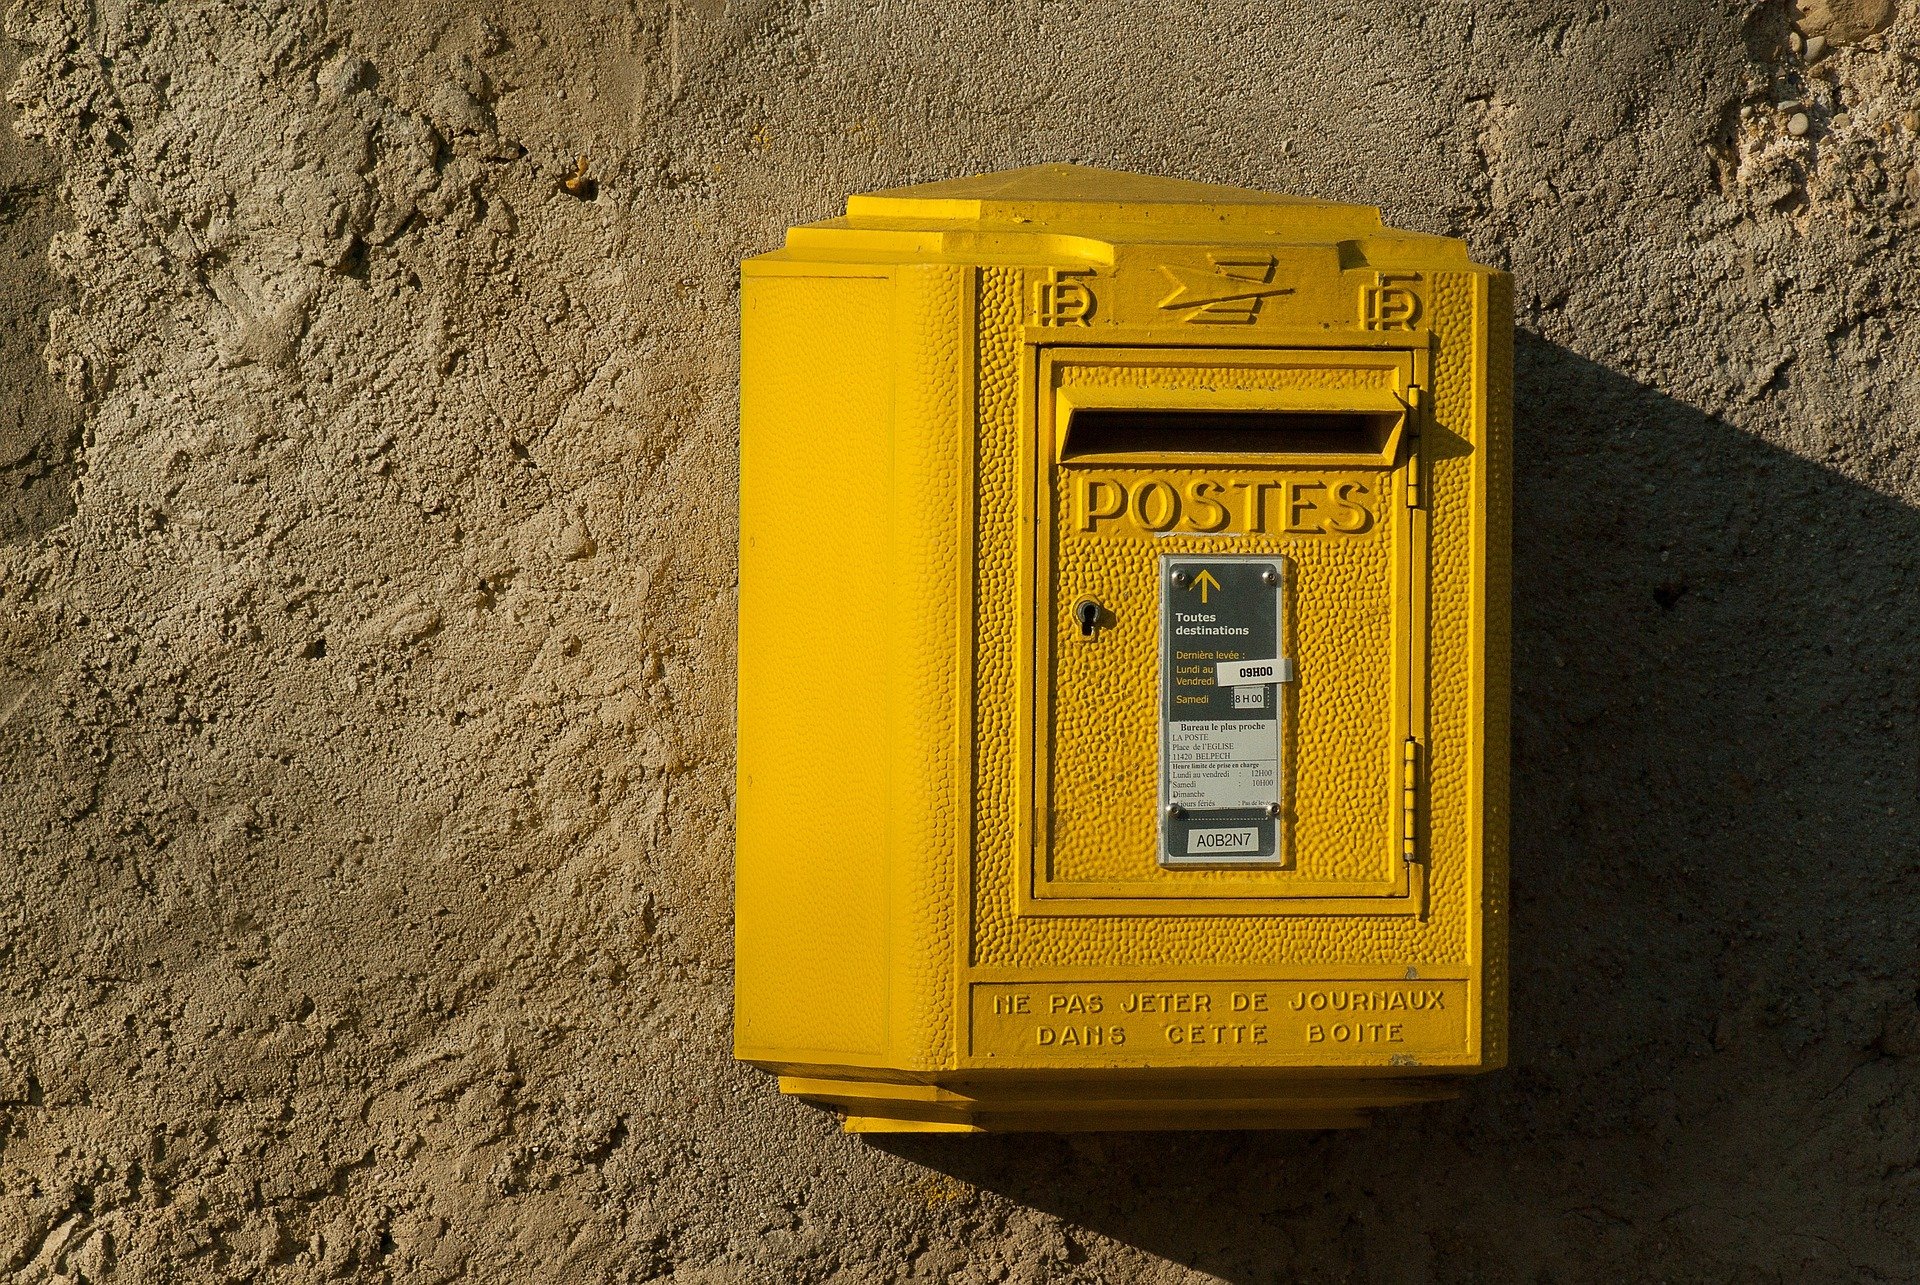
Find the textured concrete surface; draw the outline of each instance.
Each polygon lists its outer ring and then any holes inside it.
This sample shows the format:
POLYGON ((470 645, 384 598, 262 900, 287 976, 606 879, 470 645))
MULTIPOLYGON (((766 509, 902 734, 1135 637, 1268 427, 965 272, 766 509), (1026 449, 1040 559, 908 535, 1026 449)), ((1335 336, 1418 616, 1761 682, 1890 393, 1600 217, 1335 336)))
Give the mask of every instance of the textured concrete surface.
POLYGON ((1189 3, 603 3, 23 0, 7 16, 0 171, 0 1274, 18 1281, 1911 1281, 1920 1258, 1920 330, 1905 322, 1920 274, 1920 15, 1908 0, 1822 0, 1793 31, 1787 9, 1647 0, 1266 6, 1189 3), (856 190, 1058 158, 1378 202, 1397 223, 1457 234, 1517 274, 1520 334, 1513 1069, 1362 1133, 855 1141, 727 1060, 735 262, 856 190))

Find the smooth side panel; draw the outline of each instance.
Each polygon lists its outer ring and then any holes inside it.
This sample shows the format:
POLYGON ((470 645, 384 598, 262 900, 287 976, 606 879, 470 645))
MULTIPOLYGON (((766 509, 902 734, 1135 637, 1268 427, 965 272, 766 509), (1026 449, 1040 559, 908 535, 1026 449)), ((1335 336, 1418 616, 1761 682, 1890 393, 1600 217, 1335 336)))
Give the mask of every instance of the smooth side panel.
POLYGON ((886 583, 891 561, 893 286, 889 277, 762 276, 743 276, 741 526, 736 883, 736 1053, 763 1062, 882 1062, 889 1045, 890 603, 886 583))

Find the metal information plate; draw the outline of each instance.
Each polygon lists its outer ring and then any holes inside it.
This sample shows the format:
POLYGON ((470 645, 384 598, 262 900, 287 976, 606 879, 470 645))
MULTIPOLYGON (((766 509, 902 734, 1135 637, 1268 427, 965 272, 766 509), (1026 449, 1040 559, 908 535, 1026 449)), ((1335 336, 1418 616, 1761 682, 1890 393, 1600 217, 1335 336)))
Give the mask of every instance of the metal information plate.
POLYGON ((1168 866, 1276 867, 1283 864, 1278 842, 1281 801, 1282 706, 1278 684, 1292 681, 1292 660, 1282 655, 1287 560, 1272 556, 1162 556, 1160 560, 1161 632, 1160 862, 1168 866))

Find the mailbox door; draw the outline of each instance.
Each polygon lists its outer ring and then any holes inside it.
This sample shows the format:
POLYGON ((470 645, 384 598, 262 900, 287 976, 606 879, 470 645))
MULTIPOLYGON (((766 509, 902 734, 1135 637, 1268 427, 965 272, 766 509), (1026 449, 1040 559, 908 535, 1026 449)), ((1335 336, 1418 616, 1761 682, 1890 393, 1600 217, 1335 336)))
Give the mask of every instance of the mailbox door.
POLYGON ((1034 689, 1034 840, 1022 897, 1031 913, 1233 910, 1255 913, 1408 909, 1418 899, 1412 790, 1421 740, 1424 531, 1419 503, 1419 411, 1425 354, 1409 349, 1159 349, 1061 346, 1038 349, 1033 373, 1034 689))

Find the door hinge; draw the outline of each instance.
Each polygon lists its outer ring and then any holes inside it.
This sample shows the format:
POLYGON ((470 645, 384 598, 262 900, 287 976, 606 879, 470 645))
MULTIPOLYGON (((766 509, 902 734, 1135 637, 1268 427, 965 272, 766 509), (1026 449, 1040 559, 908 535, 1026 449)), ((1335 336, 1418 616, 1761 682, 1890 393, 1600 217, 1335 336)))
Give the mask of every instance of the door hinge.
POLYGON ((1419 747, 1418 741, 1410 737, 1404 742, 1402 791, 1403 811, 1403 859, 1410 863, 1417 861, 1417 830, 1419 747))

